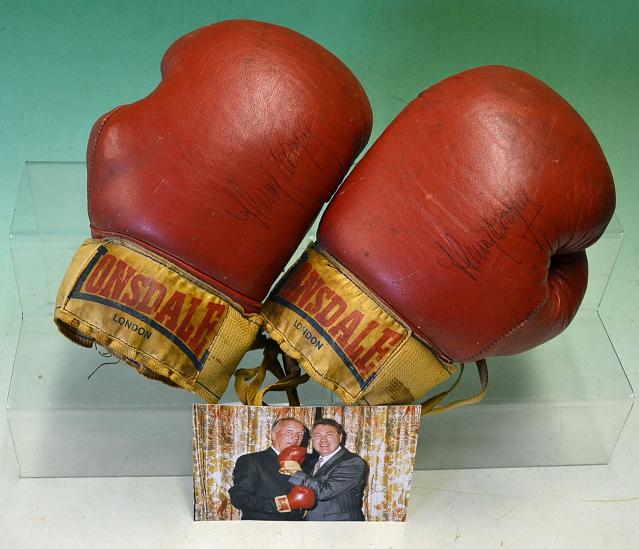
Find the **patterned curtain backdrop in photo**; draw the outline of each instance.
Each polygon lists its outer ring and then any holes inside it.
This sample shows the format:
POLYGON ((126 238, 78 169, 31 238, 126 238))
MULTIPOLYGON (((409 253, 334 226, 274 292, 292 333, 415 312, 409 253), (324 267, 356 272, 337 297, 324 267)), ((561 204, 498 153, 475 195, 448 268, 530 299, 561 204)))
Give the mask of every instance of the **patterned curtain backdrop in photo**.
POLYGON ((322 408, 322 416, 335 419, 344 426, 347 436, 345 445, 349 450, 358 454, 367 461, 369 468, 368 487, 364 497, 364 515, 367 521, 405 521, 421 414, 421 406, 406 406, 346 407, 328 406, 322 408))
POLYGON ((313 425, 316 411, 315 407, 269 407, 195 405, 193 422, 194 466, 194 476, 195 520, 230 520, 241 519, 240 511, 234 508, 230 501, 228 490, 232 484, 232 474, 236 459, 241 455, 264 450, 270 446, 270 434, 271 426, 276 419, 284 417, 293 417, 303 422, 309 428, 313 425))

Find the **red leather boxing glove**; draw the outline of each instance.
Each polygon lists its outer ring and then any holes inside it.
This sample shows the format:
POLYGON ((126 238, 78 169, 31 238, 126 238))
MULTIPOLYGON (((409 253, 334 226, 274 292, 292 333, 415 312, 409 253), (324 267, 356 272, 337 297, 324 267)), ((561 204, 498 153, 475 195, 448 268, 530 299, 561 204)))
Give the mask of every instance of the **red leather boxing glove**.
POLYGON ((299 485, 294 485, 288 495, 278 496, 274 498, 278 512, 290 512, 291 510, 302 509, 310 509, 316 504, 316 495, 313 489, 299 485))
POLYGON ((390 125, 349 176, 329 206, 321 222, 317 242, 284 279, 265 305, 266 328, 286 353, 298 360, 313 378, 339 394, 348 404, 360 400, 372 403, 409 403, 451 374, 451 363, 522 352, 546 341, 561 332, 573 318, 586 290, 587 268, 585 249, 599 238, 614 212, 615 194, 611 173, 600 147, 587 125, 572 107, 544 83, 519 70, 495 65, 469 70, 436 84, 410 103, 390 125))
POLYGON ((280 465, 279 472, 285 474, 292 474, 296 471, 301 470, 301 466, 305 460, 307 455, 307 448, 297 445, 292 445, 282 450, 278 455, 278 461, 280 465))
POLYGON ((83 243, 63 280, 56 303, 55 320, 62 333, 81 345, 101 344, 150 377, 191 390, 211 402, 217 402, 237 364, 253 342, 261 323, 258 313, 262 300, 305 234, 324 202, 329 198, 368 139, 371 128, 371 110, 365 94, 357 79, 334 55, 306 37, 280 26, 251 21, 228 21, 201 28, 177 40, 165 54, 161 65, 162 81, 145 99, 116 108, 95 122, 87 152, 89 217, 93 239, 83 243))

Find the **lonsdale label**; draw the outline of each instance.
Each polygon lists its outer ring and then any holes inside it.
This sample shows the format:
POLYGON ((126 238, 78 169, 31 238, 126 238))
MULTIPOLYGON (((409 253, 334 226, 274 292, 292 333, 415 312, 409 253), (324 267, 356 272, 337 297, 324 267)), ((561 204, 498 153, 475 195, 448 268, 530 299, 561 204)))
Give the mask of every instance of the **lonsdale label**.
POLYGON ((380 370, 392 355, 410 335, 409 330, 399 323, 343 274, 330 264, 326 258, 313 249, 309 249, 303 258, 269 298, 263 309, 264 316, 274 329, 282 334, 287 342, 302 355, 317 375, 337 384, 355 398, 373 382, 380 370))
POLYGON ((168 364, 190 378, 198 372, 206 361, 210 344, 217 333, 228 311, 228 305, 224 301, 167 266, 132 249, 119 244, 108 242, 94 245, 95 251, 79 274, 64 308, 112 337, 120 340, 163 363, 168 364))

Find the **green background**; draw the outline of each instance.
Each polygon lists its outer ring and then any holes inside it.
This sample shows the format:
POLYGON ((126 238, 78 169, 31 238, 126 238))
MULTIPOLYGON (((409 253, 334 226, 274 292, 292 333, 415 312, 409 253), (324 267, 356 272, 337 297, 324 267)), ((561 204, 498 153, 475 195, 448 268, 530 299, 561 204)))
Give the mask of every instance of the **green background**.
MULTIPOLYGON (((153 90, 159 79, 159 62, 165 50, 175 39, 197 27, 227 18, 250 18, 282 24, 303 33, 330 49, 354 71, 369 94, 375 119, 372 141, 399 111, 422 90, 450 74, 481 64, 507 64, 529 71, 556 89, 582 114, 598 137, 612 168, 618 191, 618 216, 627 233, 616 275, 617 283, 608 295, 609 324, 623 361, 627 346, 628 359, 635 359, 633 338, 624 339, 624 325, 638 322, 631 314, 637 308, 639 279, 638 265, 639 191, 636 184, 639 165, 639 2, 545 1, 501 1, 309 2, 188 2, 184 5, 169 1, 95 2, 75 1, 0 2, 0 234, 7 235, 23 163, 28 160, 83 160, 89 129, 97 117, 117 105, 135 100, 153 90)), ((9 315, 18 310, 6 238, 0 238, 0 305, 9 315)))
MULTIPOLYGON (((164 51, 176 38, 202 25, 229 18, 251 18, 285 25, 305 34, 327 47, 345 62, 361 80, 371 100, 375 117, 374 139, 404 105, 425 88, 451 74, 481 64, 506 64, 526 70, 547 82, 573 104, 591 126, 600 141, 612 167, 621 196, 632 192, 632 180, 637 171, 636 139, 639 127, 639 2, 594 2, 582 1, 531 2, 467 1, 416 2, 187 2, 184 6, 167 1, 109 2, 0 2, 0 175, 4 199, 12 199, 24 160, 82 160, 90 126, 100 114, 119 104, 132 101, 152 91, 159 79, 159 62, 164 51)), ((627 201, 620 201, 619 213, 625 221, 627 201)))

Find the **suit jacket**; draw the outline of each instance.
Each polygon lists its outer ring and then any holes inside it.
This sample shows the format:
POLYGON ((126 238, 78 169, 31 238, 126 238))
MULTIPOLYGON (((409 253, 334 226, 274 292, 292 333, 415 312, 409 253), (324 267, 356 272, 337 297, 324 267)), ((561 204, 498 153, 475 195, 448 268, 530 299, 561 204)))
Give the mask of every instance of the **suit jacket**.
POLYGON ((277 454, 271 447, 264 451, 242 455, 237 459, 233 473, 233 485, 229 490, 231 504, 242 511, 242 520, 302 520, 304 511, 298 510, 282 513, 278 512, 274 500, 276 496, 288 494, 292 488, 287 475, 280 474, 277 454))
POLYGON ((303 485, 311 488, 316 492, 317 502, 315 507, 307 512, 305 520, 332 521, 364 521, 362 509, 364 490, 367 482, 368 464, 359 456, 342 447, 340 451, 323 464, 315 477, 311 474, 317 459, 313 459, 304 464, 304 470, 296 473, 289 480, 292 484, 303 485))

